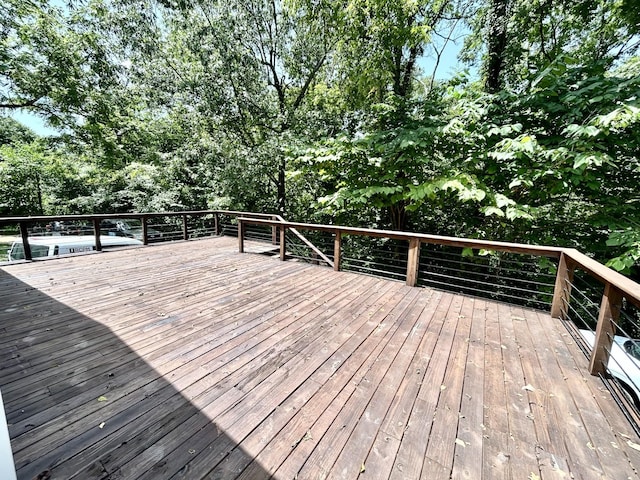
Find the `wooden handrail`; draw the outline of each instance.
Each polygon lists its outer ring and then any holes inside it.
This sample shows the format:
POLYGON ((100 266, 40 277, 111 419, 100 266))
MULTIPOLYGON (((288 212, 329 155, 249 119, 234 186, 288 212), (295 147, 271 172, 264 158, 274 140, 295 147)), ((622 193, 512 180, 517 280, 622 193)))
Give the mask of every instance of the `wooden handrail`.
MULTIPOLYGON (((554 258, 559 258, 563 254, 573 268, 580 268, 604 284, 609 284, 620 290, 625 298, 640 308, 640 285, 629 278, 609 268, 575 249, 569 248, 544 246, 476 239, 471 239, 406 232, 371 229, 333 225, 311 224, 286 221, 280 217, 276 223, 280 226, 291 229, 295 228, 333 233, 340 232, 341 235, 359 235, 375 237, 381 237, 408 241, 416 239, 423 243, 443 245, 465 248, 481 249, 554 258)), ((243 217, 238 217, 238 221, 260 225, 274 225, 276 221, 265 219, 243 217)))
POLYGON ((589 370, 592 375, 604 374, 606 371, 616 332, 616 325, 621 311, 623 298, 640 309, 640 285, 629 278, 605 266, 575 249, 567 249, 562 253, 570 260, 573 269, 581 269, 604 284, 604 290, 599 311, 593 348, 591 353, 589 370))
POLYGON ((272 214, 267 214, 227 210, 195 210, 193 211, 163 212, 145 212, 123 213, 99 214, 85 214, 38 216, 22 216, 0 217, 0 226, 6 225, 17 224, 22 222, 33 223, 47 222, 52 220, 63 221, 96 220, 119 219, 135 219, 148 218, 171 217, 181 216, 185 215, 190 216, 201 216, 208 215, 223 214, 239 216, 243 215, 258 218, 265 218, 270 219, 279 216, 272 214))
POLYGON ((611 285, 622 292, 623 296, 640 309, 640 285, 629 278, 609 268, 575 249, 563 249, 563 253, 573 262, 575 268, 579 268, 598 280, 605 285, 611 285))
MULTIPOLYGON (((289 229, 297 233, 296 229, 301 229, 333 233, 336 237, 334 244, 334 259, 331 263, 328 258, 314 246, 310 245, 313 251, 317 254, 336 270, 339 270, 341 250, 341 238, 345 235, 357 235, 388 238, 409 241, 409 253, 407 261, 406 283, 410 286, 416 286, 418 278, 420 243, 427 243, 467 248, 484 249, 557 258, 561 256, 563 249, 556 247, 548 247, 504 242, 488 241, 476 239, 469 239, 405 232, 359 228, 331 225, 311 224, 286 221, 278 216, 277 224, 282 229, 289 229)), ((260 225, 274 225, 276 221, 260 218, 241 217, 237 218, 239 225, 249 224, 260 225)), ((243 249, 243 240, 239 239, 241 251, 243 249)), ((284 259, 284 254, 280 257, 284 259)))
MULTIPOLYGON (((540 256, 559 258, 564 249, 560 247, 553 247, 474 239, 466 239, 455 237, 441 236, 408 232, 360 228, 332 225, 311 224, 285 221, 278 221, 279 225, 290 229, 294 228, 304 230, 320 231, 334 233, 339 231, 343 235, 357 235, 404 240, 418 239, 420 242, 466 248, 482 249, 540 256)), ((238 217, 238 221, 259 225, 271 225, 276 223, 272 220, 238 217)))
MULTIPOLYGON (((20 225, 23 238, 23 243, 25 250, 25 259, 31 260, 31 250, 27 239, 28 235, 27 228, 29 224, 56 221, 92 221, 97 251, 101 250, 99 225, 101 220, 116 219, 133 219, 141 221, 142 231, 142 241, 144 245, 149 245, 147 220, 152 218, 169 217, 182 217, 182 238, 188 241, 188 232, 187 217, 213 215, 215 235, 220 235, 219 215, 243 216, 247 218, 272 220, 272 240, 274 244, 278 241, 277 231, 279 224, 286 221, 280 215, 267 213, 258 213, 230 210, 191 210, 175 212, 159 212, 96 214, 62 215, 52 216, 32 216, 0 217, 0 226, 14 224, 20 225)), ((334 263, 310 241, 293 227, 289 230, 329 265, 333 267, 334 263)))
MULTIPOLYGON (((213 215, 216 235, 219 235, 219 215, 224 214, 238 216, 242 215, 254 218, 263 218, 272 219, 278 217, 277 215, 239 211, 219 210, 189 210, 191 211, 168 212, 161 212, 93 214, 39 216, 26 216, 0 217, 0 226, 16 224, 20 226, 25 260, 32 260, 31 248, 28 239, 28 226, 35 223, 41 223, 55 221, 67 221, 71 222, 84 221, 92 224, 92 228, 95 239, 96 250, 102 250, 100 238, 100 222, 104 220, 117 219, 140 220, 142 229, 142 241, 145 246, 149 244, 148 232, 149 228, 147 220, 151 218, 170 217, 182 217, 182 238, 188 241, 188 231, 187 218, 200 216, 213 215)), ((274 226, 274 232, 278 229, 274 226)))

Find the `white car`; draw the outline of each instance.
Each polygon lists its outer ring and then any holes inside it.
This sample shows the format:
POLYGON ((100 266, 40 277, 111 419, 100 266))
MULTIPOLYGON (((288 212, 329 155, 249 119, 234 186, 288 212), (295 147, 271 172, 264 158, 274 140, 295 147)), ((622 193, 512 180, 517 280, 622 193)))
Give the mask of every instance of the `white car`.
MULTIPOLYGON (((95 237, 91 235, 65 236, 55 235, 53 236, 29 237, 29 244, 33 258, 44 257, 51 257, 59 255, 92 251, 96 249, 95 242, 95 237)), ((141 245, 144 243, 136 239, 127 237, 100 235, 100 242, 103 248, 126 246, 141 245)), ((21 260, 25 258, 24 249, 22 239, 16 239, 8 252, 9 261, 21 260)))
MULTIPOLYGON (((607 365, 609 374, 621 385, 625 392, 636 407, 640 409, 640 340, 635 340, 625 336, 615 335, 609 360, 607 365)), ((590 348, 593 348, 595 340, 595 332, 581 329, 580 333, 590 348)))

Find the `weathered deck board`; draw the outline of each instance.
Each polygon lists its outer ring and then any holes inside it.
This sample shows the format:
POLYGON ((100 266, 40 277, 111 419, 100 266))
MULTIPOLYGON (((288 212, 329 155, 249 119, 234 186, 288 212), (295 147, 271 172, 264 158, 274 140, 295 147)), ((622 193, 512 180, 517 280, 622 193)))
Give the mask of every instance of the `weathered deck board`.
POLYGON ((0 379, 19 479, 30 480, 48 468, 52 479, 288 479, 551 478, 637 478, 640 453, 634 447, 639 441, 599 380, 586 374, 587 362, 561 323, 541 312, 433 290, 410 288, 402 284, 254 254, 237 254, 237 239, 219 238, 0 267, 0 379))

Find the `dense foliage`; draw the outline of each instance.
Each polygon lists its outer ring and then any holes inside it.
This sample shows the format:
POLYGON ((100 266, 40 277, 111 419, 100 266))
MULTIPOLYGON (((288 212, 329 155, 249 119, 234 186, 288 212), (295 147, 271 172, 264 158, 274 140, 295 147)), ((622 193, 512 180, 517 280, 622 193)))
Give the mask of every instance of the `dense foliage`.
POLYGON ((66 3, 10 0, 0 8, 0 109, 0 215, 225 208, 283 212, 288 218, 526 242, 577 246, 624 272, 636 274, 640 260, 640 3, 629 0, 575 0, 568 2, 505 0, 320 0, 179 1, 169 0, 95 0, 66 3), (444 79, 426 66, 428 61, 437 69, 445 54, 444 46, 458 36, 465 36, 460 58, 471 67, 444 79), (17 110, 33 112, 61 132, 59 136, 42 139, 9 117, 17 110))

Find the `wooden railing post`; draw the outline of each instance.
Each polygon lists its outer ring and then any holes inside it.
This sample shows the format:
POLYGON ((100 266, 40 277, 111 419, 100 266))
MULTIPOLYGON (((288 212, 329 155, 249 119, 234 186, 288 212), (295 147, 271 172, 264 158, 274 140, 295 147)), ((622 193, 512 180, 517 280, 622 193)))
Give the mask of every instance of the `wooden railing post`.
POLYGON ((277 245, 278 241, 278 226, 274 225, 271 227, 272 231, 272 243, 273 245, 277 245))
POLYGON ((616 323, 619 317, 623 297, 622 292, 607 282, 602 299, 595 335, 594 345, 590 361, 590 374, 595 375, 604 374, 606 371, 616 329, 616 323))
POLYGON ((142 241, 144 245, 148 245, 148 228, 146 215, 141 217, 142 235, 142 241))
POLYGON ((286 258, 286 228, 285 226, 281 226, 279 227, 280 239, 280 260, 285 262, 286 258))
POLYGON ((238 241, 239 253, 244 253, 244 241, 245 229, 245 225, 243 221, 239 219, 238 222, 238 241))
POLYGON ((93 225, 95 240, 95 247, 96 251, 102 251, 102 248, 100 236, 101 231, 100 230, 101 224, 101 220, 97 219, 93 219, 93 225))
POLYGON ((550 315, 554 318, 565 319, 568 313, 568 305, 570 301, 574 270, 573 266, 567 257, 565 253, 561 253, 558 266, 550 315))
POLYGON ((215 212, 214 217, 214 231, 216 236, 219 236, 220 234, 219 216, 218 212, 215 212))
POLYGON ((341 257, 341 232, 338 230, 335 231, 334 248, 334 271, 340 271, 341 257))
POLYGON ((188 240, 188 230, 187 215, 182 215, 183 225, 183 238, 185 241, 188 240))
POLYGON ((417 284, 419 263, 420 253, 420 240, 417 238, 411 238, 409 245, 407 265, 406 279, 406 283, 408 286, 415 287, 417 284))
POLYGON ((32 254, 30 246, 28 239, 28 226, 27 222, 21 222, 19 223, 23 246, 24 252, 24 258, 27 260, 32 260, 32 254))

